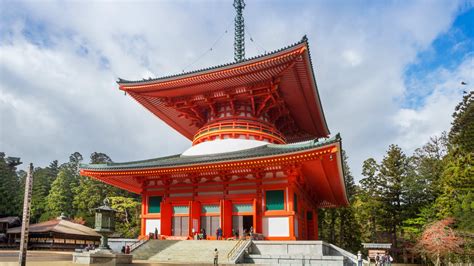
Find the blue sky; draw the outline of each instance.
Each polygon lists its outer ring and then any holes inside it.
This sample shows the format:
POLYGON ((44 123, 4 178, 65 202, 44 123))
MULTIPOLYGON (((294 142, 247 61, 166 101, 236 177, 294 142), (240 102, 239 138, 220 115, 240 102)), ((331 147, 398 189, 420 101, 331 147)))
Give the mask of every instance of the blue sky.
POLYGON ((425 92, 410 87, 410 81, 415 80, 423 80, 430 73, 439 68, 452 70, 459 66, 465 59, 473 55, 474 51, 474 9, 470 8, 462 9, 455 19, 450 28, 445 32, 440 34, 432 43, 428 48, 419 52, 416 57, 415 62, 407 65, 405 72, 405 77, 407 84, 407 95, 404 99, 403 105, 407 107, 416 108, 424 105, 424 99, 432 92, 430 88, 426 88, 425 92))
MULTIPOLYGON (((233 1, 10 1, 0 0, 0 150, 39 166, 46 166, 53 160, 65 161, 72 152, 79 151, 86 157, 93 151, 106 152, 115 161, 139 160, 180 153, 190 146, 190 142, 159 120, 130 98, 119 91, 115 82, 116 78, 137 79, 168 75, 233 61, 233 1), (217 41, 212 50, 203 54, 217 41)), ((315 73, 327 121, 332 134, 341 133, 355 179, 360 179, 362 161, 370 157, 381 159, 390 144, 398 144, 409 154, 435 136, 449 129, 454 106, 461 100, 463 90, 471 89, 474 82, 474 10, 472 1, 295 1, 248 1, 244 13, 247 30, 246 57, 281 48, 300 40, 303 35, 308 35, 315 73), (460 86, 461 81, 467 82, 469 86, 460 86)))

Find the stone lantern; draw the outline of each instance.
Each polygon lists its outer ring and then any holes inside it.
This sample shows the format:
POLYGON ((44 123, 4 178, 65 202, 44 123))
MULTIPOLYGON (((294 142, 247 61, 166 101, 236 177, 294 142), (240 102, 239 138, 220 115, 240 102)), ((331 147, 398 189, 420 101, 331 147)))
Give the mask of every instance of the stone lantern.
POLYGON ((115 232, 115 224, 114 220, 116 211, 110 207, 108 199, 106 198, 103 203, 104 205, 95 209, 95 231, 102 235, 99 248, 88 252, 83 252, 81 251, 73 253, 73 263, 90 265, 97 264, 114 266, 118 264, 132 264, 132 254, 123 254, 112 251, 108 245, 108 237, 115 232))
POLYGON ((99 249, 111 249, 108 245, 108 237, 115 232, 115 214, 117 211, 113 209, 109 206, 109 202, 107 198, 103 201, 104 205, 99 207, 95 209, 95 231, 102 235, 100 244, 99 249))

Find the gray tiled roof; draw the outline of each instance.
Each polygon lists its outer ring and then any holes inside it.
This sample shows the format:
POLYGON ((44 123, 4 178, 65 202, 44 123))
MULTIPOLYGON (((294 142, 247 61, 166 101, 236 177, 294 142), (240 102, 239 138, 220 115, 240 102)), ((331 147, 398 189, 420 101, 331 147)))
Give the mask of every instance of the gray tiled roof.
POLYGON ((224 161, 229 161, 243 159, 248 159, 274 155, 278 155, 290 153, 307 150, 338 142, 340 142, 340 136, 338 133, 336 136, 324 139, 318 141, 317 139, 303 142, 288 144, 269 144, 249 149, 239 151, 207 155, 185 156, 180 154, 152 159, 139 161, 117 163, 97 164, 81 164, 79 168, 87 170, 122 170, 133 169, 156 168, 205 163, 224 161))

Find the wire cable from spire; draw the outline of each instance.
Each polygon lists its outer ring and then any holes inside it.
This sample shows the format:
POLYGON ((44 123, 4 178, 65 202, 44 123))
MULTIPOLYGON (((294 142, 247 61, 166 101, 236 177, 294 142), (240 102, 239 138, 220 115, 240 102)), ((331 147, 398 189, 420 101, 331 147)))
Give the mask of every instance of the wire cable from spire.
POLYGON ((232 22, 231 20, 226 27, 223 33, 215 40, 211 46, 211 47, 206 50, 201 54, 193 61, 189 64, 185 66, 182 70, 183 73, 189 68, 195 64, 201 59, 207 55, 208 53, 213 51, 215 47, 219 44, 223 37, 229 32, 229 28, 232 22))
POLYGON ((254 44, 257 49, 259 53, 261 53, 260 50, 264 52, 262 54, 267 54, 267 50, 258 42, 256 40, 253 36, 249 28, 247 26, 247 30, 249 37, 250 41, 254 44))

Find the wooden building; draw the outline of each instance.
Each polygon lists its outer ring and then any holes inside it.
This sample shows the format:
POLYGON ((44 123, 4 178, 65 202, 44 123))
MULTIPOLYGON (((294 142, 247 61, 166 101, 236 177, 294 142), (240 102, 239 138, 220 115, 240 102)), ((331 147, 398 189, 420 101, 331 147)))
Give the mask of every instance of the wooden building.
MULTIPOLYGON (((73 250, 77 248, 82 248, 88 245, 92 245, 99 246, 101 236, 91 228, 86 226, 69 221, 61 217, 59 218, 36 224, 30 224, 28 237, 29 235, 28 249, 43 249, 66 250, 73 250)), ((21 237, 21 226, 8 229, 7 234, 10 244, 19 246, 21 237)))

